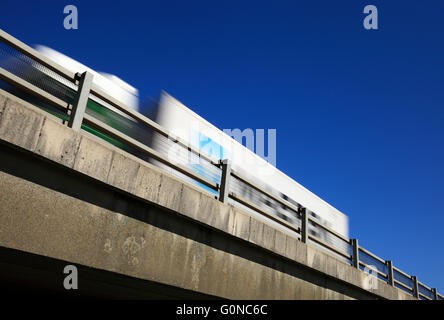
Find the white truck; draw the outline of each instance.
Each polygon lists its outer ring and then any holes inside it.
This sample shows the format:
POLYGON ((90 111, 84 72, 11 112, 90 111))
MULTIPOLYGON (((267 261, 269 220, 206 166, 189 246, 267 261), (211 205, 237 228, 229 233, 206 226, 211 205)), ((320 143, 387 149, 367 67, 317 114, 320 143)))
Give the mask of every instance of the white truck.
MULTIPOLYGON (((151 116, 156 122, 173 134, 172 140, 159 135, 154 135, 151 143, 153 148, 161 152, 171 160, 177 162, 215 182, 220 183, 220 172, 204 160, 189 156, 189 153, 182 153, 174 147, 173 137, 177 136, 203 153, 220 160, 227 159, 231 160, 232 169, 273 195, 291 203, 295 206, 302 206, 307 208, 313 219, 318 221, 348 239, 348 217, 289 177, 272 165, 198 115, 167 93, 163 91, 155 111, 151 116)), ((301 221, 292 210, 286 209, 277 202, 238 180, 231 178, 229 189, 250 202, 298 227, 301 221)), ((312 224, 308 227, 310 233, 339 249, 345 250, 346 243, 317 226, 312 224)), ((231 203, 236 206, 240 206, 256 217, 265 221, 269 224, 288 233, 294 233, 280 224, 242 205, 230 198, 231 203)), ((179 175, 184 179, 191 180, 158 162, 154 161, 155 164, 174 174, 179 175)), ((193 182, 204 187, 199 182, 193 182)), ((208 187, 208 192, 213 192, 208 187)))

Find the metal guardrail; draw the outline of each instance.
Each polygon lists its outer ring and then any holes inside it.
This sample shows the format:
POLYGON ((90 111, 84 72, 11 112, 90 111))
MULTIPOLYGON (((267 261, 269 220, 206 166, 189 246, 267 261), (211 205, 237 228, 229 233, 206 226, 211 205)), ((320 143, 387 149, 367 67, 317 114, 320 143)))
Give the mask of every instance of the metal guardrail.
MULTIPOLYGON (((75 99, 70 103, 46 91, 0 66, 0 79, 12 86, 24 91, 52 106, 66 115, 62 117, 73 130, 80 130, 86 124, 122 143, 150 157, 217 192, 220 201, 225 202, 231 199, 255 211, 298 234, 300 242, 306 243, 310 241, 343 258, 356 268, 371 270, 376 277, 411 294, 419 299, 430 300, 444 300, 444 296, 438 293, 436 288, 431 288, 418 281, 417 276, 410 276, 394 266, 392 261, 382 259, 369 251, 360 246, 357 239, 348 239, 309 216, 306 209, 301 206, 297 206, 266 191, 238 173, 232 170, 228 160, 216 160, 204 154, 179 138, 174 136, 155 122, 117 101, 92 83, 92 75, 87 72, 74 74, 43 56, 41 54, 0 29, 0 44, 8 46, 28 59, 49 70, 69 82, 71 88, 75 88, 75 99), (135 139, 86 113, 88 99, 93 100, 97 103, 103 101, 155 132, 171 140, 195 155, 221 170, 221 183, 216 183, 182 165, 173 163, 164 155, 135 139), (295 213, 301 220, 301 227, 296 226, 234 193, 229 191, 229 185, 232 178, 238 179, 255 190, 295 213), (309 233, 309 224, 318 226, 351 248, 352 253, 334 247, 316 236, 309 233)), ((2 52, 0 47, 0 61, 2 52)))

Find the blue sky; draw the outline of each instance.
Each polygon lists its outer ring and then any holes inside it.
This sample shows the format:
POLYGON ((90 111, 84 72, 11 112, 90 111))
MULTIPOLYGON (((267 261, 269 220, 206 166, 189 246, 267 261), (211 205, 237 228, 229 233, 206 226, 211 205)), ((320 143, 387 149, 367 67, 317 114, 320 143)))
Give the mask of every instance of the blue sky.
POLYGON ((444 292, 444 260, 442 238, 444 223, 443 197, 444 191, 444 63, 443 20, 444 2, 435 0, 407 1, 228 1, 45 1, 24 4, 9 0, 3 0, 0 16, 0 28, 30 45, 45 44, 97 70, 114 74, 138 88, 142 99, 158 96, 161 89, 166 90, 196 112, 220 128, 277 128, 277 167, 303 185, 349 216, 351 237, 357 237, 362 245, 383 258, 393 260, 395 265, 408 273, 417 275, 419 280, 444 292), (79 29, 68 31, 63 28, 63 7, 68 4, 77 5, 79 12, 79 29), (376 5, 379 11, 379 30, 364 30, 362 23, 364 18, 363 9, 368 4, 376 5))

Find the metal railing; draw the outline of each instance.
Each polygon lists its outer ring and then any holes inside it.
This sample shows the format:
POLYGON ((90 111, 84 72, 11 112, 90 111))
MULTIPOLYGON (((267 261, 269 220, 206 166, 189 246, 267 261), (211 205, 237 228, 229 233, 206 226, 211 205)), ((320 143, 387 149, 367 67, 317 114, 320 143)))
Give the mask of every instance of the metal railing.
POLYGON ((392 261, 382 259, 359 245, 358 239, 348 239, 310 216, 307 209, 300 205, 296 205, 265 190, 232 169, 229 161, 213 159, 169 132, 155 122, 121 103, 93 84, 92 75, 87 72, 75 74, 58 65, 31 48, 0 29, 0 76, 0 80, 17 90, 23 96, 39 107, 57 116, 74 130, 86 129, 107 139, 120 143, 143 159, 154 159, 184 176, 200 183, 216 193, 219 200, 225 203, 230 199, 260 214, 297 234, 300 242, 307 243, 311 242, 344 259, 356 268, 370 270, 374 276, 413 295, 419 299, 430 300, 444 300, 444 296, 438 293, 436 288, 431 288, 418 281, 417 276, 410 276, 394 266, 392 261), (199 174, 182 164, 174 163, 164 154, 109 124, 88 113, 88 105, 91 101, 105 108, 113 108, 125 114, 140 125, 178 145, 220 171, 220 182, 216 183, 211 179, 199 174), (300 219, 300 226, 291 223, 230 190, 231 179, 236 179, 262 195, 284 207, 300 219), (7 68, 8 64, 1 64, 1 60, 9 54, 18 66, 25 65, 41 76, 51 74, 52 81, 57 78, 57 89, 47 89, 47 84, 41 82, 32 77, 28 79, 15 68, 7 68), (310 232, 310 225, 321 229, 342 242, 345 246, 333 246, 310 232))

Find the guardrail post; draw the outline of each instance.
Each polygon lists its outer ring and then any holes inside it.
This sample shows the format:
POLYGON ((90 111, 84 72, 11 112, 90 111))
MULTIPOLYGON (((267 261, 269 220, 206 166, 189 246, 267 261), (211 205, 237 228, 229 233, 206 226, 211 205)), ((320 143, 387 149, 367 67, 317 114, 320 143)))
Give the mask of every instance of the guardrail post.
POLYGON ((92 85, 93 75, 89 72, 85 72, 80 75, 76 74, 79 80, 78 90, 75 99, 68 124, 68 126, 74 130, 79 131, 81 127, 90 91, 92 85))
POLYGON ((308 243, 308 218, 307 209, 303 207, 300 208, 301 218, 301 241, 304 243, 308 243))
POLYGON ((417 298, 419 298, 419 292, 417 276, 412 276, 411 278, 413 282, 413 295, 417 298))
POLYGON ((219 201, 226 203, 228 199, 229 187, 229 182, 231 174, 231 165, 229 159, 225 159, 220 161, 222 172, 221 183, 219 193, 219 201))
POLYGON ((359 269, 359 246, 358 239, 351 239, 353 250, 353 266, 358 269, 359 269))
POLYGON ((434 295, 434 300, 438 300, 438 296, 437 289, 436 288, 432 288, 432 291, 434 295))
POLYGON ((392 261, 388 260, 387 262, 386 260, 387 269, 388 269, 387 273, 388 279, 388 283, 392 286, 394 286, 394 276, 393 265, 392 261))

